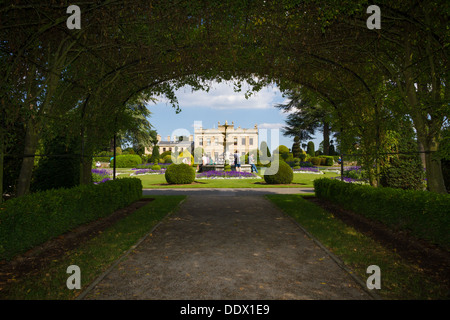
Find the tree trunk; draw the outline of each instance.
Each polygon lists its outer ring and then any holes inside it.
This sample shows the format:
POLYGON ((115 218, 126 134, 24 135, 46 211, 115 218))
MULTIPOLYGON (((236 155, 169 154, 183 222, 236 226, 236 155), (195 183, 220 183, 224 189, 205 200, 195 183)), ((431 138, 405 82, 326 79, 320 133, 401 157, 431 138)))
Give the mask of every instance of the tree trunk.
POLYGON ((441 164, 441 160, 434 154, 439 149, 438 132, 433 131, 432 128, 441 127, 436 125, 436 121, 441 121, 432 117, 428 118, 426 114, 422 114, 417 95, 412 69, 412 57, 411 44, 407 38, 405 38, 405 55, 404 70, 405 88, 404 93, 406 96, 406 102, 409 106, 410 114, 417 133, 417 137, 424 149, 425 155, 427 186, 429 191, 440 193, 447 193, 444 182, 441 164))
POLYGON ((435 139, 428 140, 424 142, 422 137, 421 142, 426 152, 425 154, 426 172, 427 184, 428 190, 433 192, 446 194, 447 192, 445 185, 442 170, 441 159, 437 156, 435 154, 438 149, 438 143, 436 143, 435 139))
POLYGON ((39 137, 37 127, 33 119, 30 119, 27 124, 25 137, 24 144, 24 158, 23 158, 19 176, 18 180, 17 191, 17 196, 22 196, 29 193, 34 164, 34 156, 37 149, 39 137), (28 156, 32 154, 33 156, 28 156))
POLYGON ((90 184, 92 181, 92 171, 91 173, 92 165, 92 158, 91 158, 85 156, 81 161, 81 167, 80 184, 90 184))
POLYGON ((427 169, 426 168, 426 159, 425 157, 424 148, 422 144, 419 140, 417 140, 418 152, 420 152, 420 157, 422 164, 423 168, 427 169))

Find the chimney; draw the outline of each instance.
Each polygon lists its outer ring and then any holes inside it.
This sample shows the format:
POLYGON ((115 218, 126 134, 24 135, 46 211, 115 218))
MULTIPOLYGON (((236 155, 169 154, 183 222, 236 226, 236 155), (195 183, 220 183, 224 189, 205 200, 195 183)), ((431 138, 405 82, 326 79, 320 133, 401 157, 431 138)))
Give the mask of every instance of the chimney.
POLYGON ((189 137, 189 141, 193 141, 193 135, 190 135, 189 137))
POLYGON ((170 141, 170 136, 171 135, 167 136, 167 141, 170 141))
POLYGON ((157 137, 157 141, 160 142, 161 141, 161 137, 158 133, 157 137))

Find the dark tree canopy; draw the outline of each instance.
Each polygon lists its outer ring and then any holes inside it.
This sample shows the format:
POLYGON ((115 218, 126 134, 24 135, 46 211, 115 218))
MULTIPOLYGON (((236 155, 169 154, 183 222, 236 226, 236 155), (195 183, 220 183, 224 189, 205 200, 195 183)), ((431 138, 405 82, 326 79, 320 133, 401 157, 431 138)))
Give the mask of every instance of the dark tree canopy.
MULTIPOLYGON (((71 119, 72 131, 81 136, 83 155, 89 155, 123 128, 120 121, 131 102, 166 96, 178 111, 179 107, 174 91, 189 84, 194 90, 207 89, 211 80, 249 81, 255 91, 267 83, 276 83, 283 91, 301 86, 317 94, 333 111, 333 118, 343 127, 353 128, 360 126, 357 134, 367 137, 365 144, 378 150, 382 136, 384 116, 395 113, 410 116, 426 154, 428 186, 431 191, 445 192, 439 159, 430 155, 439 149, 442 128, 448 119, 449 110, 448 67, 448 1, 378 1, 382 15, 381 30, 371 30, 366 27, 368 1, 306 0, 211 1, 189 0, 184 1, 114 0, 101 2, 89 0, 76 1, 81 11, 81 29, 68 29, 66 9, 71 3, 63 1, 16 0, 0 5, 0 64, 1 68, 0 101, 1 105, 0 160, 14 139, 10 130, 16 118, 24 119, 27 134, 24 143, 24 153, 35 153, 41 133, 47 131, 46 118, 71 119)), ((24 194, 28 190, 33 163, 25 158, 20 171, 18 194, 24 194)), ((83 161, 83 166, 88 169, 88 161, 83 161)))

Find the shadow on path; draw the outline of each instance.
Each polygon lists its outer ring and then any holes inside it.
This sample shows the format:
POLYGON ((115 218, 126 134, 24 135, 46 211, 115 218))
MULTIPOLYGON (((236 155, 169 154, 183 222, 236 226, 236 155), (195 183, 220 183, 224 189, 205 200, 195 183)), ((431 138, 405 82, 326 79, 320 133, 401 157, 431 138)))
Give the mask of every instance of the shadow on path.
POLYGON ((241 191, 232 192, 228 190, 215 195, 198 194, 189 196, 177 212, 168 217, 124 259, 102 277, 100 282, 81 296, 85 299, 143 299, 166 300, 230 300, 237 299, 246 300, 319 299, 371 299, 370 295, 319 246, 300 229, 290 218, 286 216, 269 201, 258 195, 242 195, 241 191), (225 194, 234 196, 224 198, 225 194))

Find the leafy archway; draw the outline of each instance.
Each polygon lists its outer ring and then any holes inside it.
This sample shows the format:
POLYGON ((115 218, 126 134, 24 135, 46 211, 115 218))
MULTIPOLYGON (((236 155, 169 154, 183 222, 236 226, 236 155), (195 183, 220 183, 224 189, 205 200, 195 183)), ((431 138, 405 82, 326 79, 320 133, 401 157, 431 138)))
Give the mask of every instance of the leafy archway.
MULTIPOLYGON (((0 92, 2 106, 0 164, 12 141, 10 129, 17 119, 24 119, 26 131, 23 154, 34 154, 42 131, 48 130, 46 119, 68 118, 82 139, 83 156, 89 157, 97 145, 109 140, 121 125, 120 120, 130 102, 164 94, 178 109, 175 90, 187 84, 198 90, 208 88, 208 81, 224 79, 246 80, 257 89, 270 82, 276 82, 282 90, 304 85, 332 102, 341 119, 351 119, 364 124, 375 123, 375 130, 366 130, 373 138, 374 144, 378 145, 380 118, 387 92, 394 103, 387 107, 396 113, 410 116, 413 120, 419 141, 426 151, 428 187, 430 191, 445 192, 439 158, 433 156, 439 145, 442 127, 448 124, 448 36, 447 30, 449 2, 439 0, 426 2, 398 1, 393 4, 387 1, 378 1, 382 14, 381 30, 371 30, 366 27, 368 1, 324 1, 320 0, 286 1, 251 0, 245 1, 123 1, 113 0, 101 2, 89 0, 79 1, 81 29, 69 29, 67 25, 69 3, 52 1, 18 1, 0 7, 1 52, 0 57, 2 82, 0 92)), ((33 157, 23 159, 19 180, 18 195, 28 192, 33 164, 33 157)), ((83 161, 86 167, 91 161, 83 161)))

